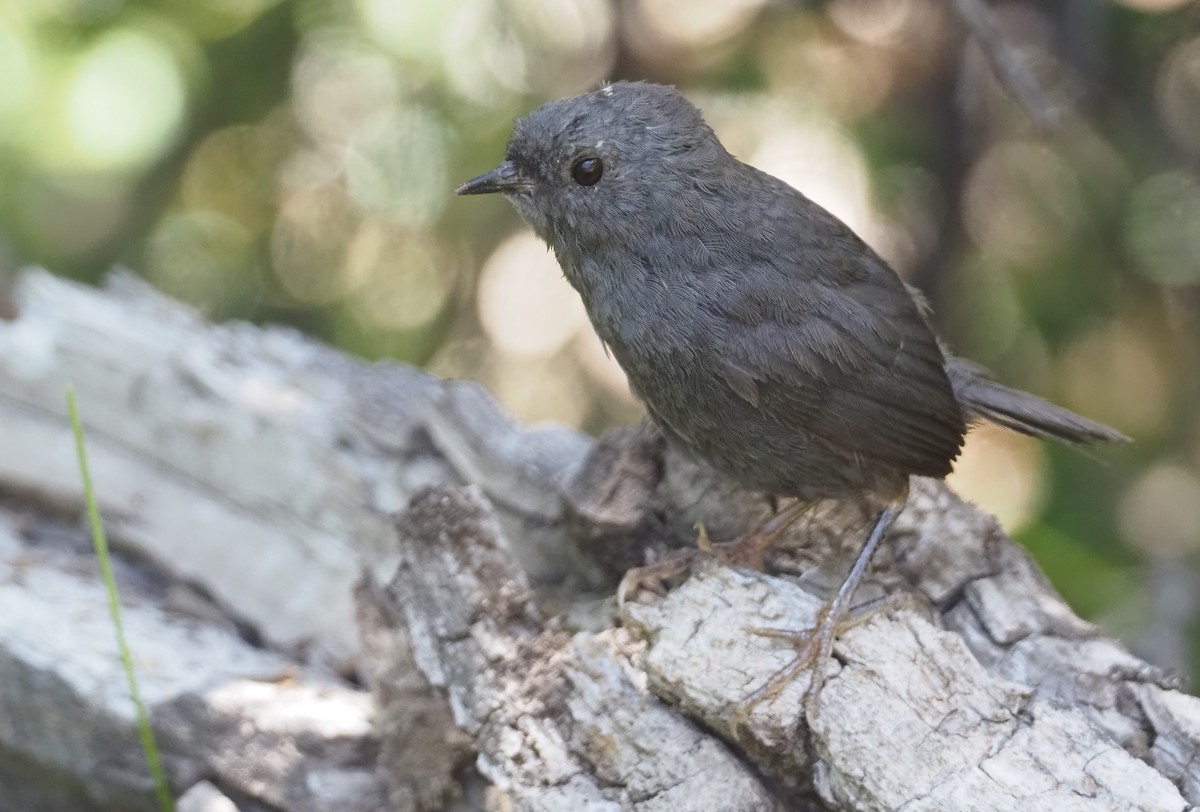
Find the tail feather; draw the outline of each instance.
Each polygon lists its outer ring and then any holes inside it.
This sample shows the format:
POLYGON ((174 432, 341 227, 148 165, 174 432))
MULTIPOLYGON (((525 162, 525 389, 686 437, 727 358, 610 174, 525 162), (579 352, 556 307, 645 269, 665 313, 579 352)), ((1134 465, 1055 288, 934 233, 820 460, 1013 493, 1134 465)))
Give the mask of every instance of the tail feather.
POLYGON ((1083 417, 1029 393, 1008 387, 993 381, 982 367, 960 358, 949 357, 947 368, 956 397, 965 408, 969 417, 983 418, 1005 427, 1036 437, 1055 440, 1069 444, 1089 444, 1099 442, 1126 442, 1130 439, 1114 429, 1083 417))

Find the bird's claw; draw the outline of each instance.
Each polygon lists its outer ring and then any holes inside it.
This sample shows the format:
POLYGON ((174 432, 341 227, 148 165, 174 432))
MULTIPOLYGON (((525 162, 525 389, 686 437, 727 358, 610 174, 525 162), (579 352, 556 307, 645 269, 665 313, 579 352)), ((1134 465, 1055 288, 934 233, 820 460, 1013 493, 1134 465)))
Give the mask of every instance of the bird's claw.
POLYGON ((696 556, 696 549, 681 549, 675 551, 664 559, 649 565, 628 570, 617 587, 617 608, 623 607, 629 596, 642 587, 648 587, 663 595, 665 582, 688 571, 691 567, 696 556))

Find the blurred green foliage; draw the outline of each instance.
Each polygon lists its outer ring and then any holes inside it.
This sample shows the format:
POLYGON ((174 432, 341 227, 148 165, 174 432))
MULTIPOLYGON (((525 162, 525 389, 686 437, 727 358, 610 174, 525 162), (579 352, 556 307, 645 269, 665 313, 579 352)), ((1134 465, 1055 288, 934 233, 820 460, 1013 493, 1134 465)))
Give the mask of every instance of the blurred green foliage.
POLYGON ((523 419, 557 419, 594 431, 639 413, 548 256, 501 201, 456 201, 453 186, 499 162, 512 120, 547 99, 593 88, 606 79, 641 78, 678 84, 700 105, 732 152, 791 182, 846 220, 931 298, 943 334, 958 351, 990 367, 1005 381, 1043 394, 1135 436, 1136 444, 1097 452, 1103 463, 997 432, 982 431, 965 452, 954 485, 995 512, 1025 541, 1075 608, 1136 640, 1157 640, 1145 654, 1172 665, 1188 663, 1198 630, 1154 602, 1163 578, 1193 578, 1200 534, 1200 11, 1179 0, 1004 2, 993 6, 1002 28, 1060 106, 1063 124, 1051 133, 1036 133, 946 4, 932 0, 832 0, 820 3, 698 3, 681 0, 356 0, 198 0, 190 3, 108 0, 0 1, 0 268, 36 263, 90 282, 120 262, 214 317, 288 322, 362 356, 396 358, 483 380, 523 419))

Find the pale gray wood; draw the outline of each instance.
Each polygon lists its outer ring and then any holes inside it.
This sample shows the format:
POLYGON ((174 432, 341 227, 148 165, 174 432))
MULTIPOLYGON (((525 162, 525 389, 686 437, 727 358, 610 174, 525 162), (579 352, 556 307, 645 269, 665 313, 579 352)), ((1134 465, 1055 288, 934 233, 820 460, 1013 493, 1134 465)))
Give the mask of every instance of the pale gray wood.
POLYGON ((362 562, 390 571, 396 547, 387 515, 403 507, 415 489, 434 482, 482 480, 518 530, 530 518, 518 551, 537 579, 563 580, 571 554, 538 529, 559 520, 563 507, 550 478, 568 475, 587 450, 586 438, 564 429, 517 427, 474 383, 441 381, 407 366, 356 362, 288 330, 239 324, 213 325, 126 274, 113 275, 105 293, 68 283, 39 270, 21 275, 13 295, 20 317, 0 325, 0 482, 52 501, 79 504, 80 484, 65 414, 65 390, 75 386, 89 435, 95 483, 114 538, 159 560, 181 578, 202 584, 232 613, 256 626, 273 644, 309 648, 321 659, 340 660, 357 652, 351 592, 362 562))
MULTIPOLYGON (((730 810, 769 810, 775 802, 749 769, 727 748, 655 698, 630 658, 639 650, 620 629, 572 636, 549 624, 535 604, 535 596, 513 556, 493 510, 477 488, 436 487, 418 496, 398 525, 406 556, 380 600, 403 615, 417 664, 433 685, 444 691, 457 726, 471 736, 478 751, 477 766, 503 796, 500 808, 539 810, 730 810)), ((401 702, 382 707, 383 719, 410 712, 401 702)))
MULTIPOLYGON (((1138 753, 1133 718, 1148 711, 1105 703, 1113 694, 1180 699, 1179 719, 1191 718, 1200 702, 1156 683, 1161 676, 1069 614, 1053 595, 1013 594, 1011 602, 996 601, 978 617, 1056 642, 1060 650, 1011 648, 1005 668, 987 669, 973 653, 962 635, 943 627, 937 604, 880 614, 843 634, 815 715, 803 713, 807 674, 752 711, 739 730, 732 723, 738 703, 792 657, 788 645, 749 633, 756 626, 804 629, 811 623, 821 601, 793 582, 704 561, 687 581, 660 600, 626 605, 623 630, 576 634, 570 645, 541 619, 494 519, 478 492, 439 488, 420 497, 400 521, 404 560, 386 595, 414 638, 418 667, 445 695, 459 727, 474 737, 482 768, 516 808, 553 809, 569 787, 571 803, 637 808, 623 776, 607 773, 586 747, 572 753, 561 730, 586 730, 597 721, 564 711, 563 704, 589 688, 572 679, 583 652, 602 650, 636 676, 629 679, 741 749, 748 763, 775 782, 774 799, 754 799, 749 809, 817 803, 836 809, 1184 810, 1189 805, 1180 792, 1178 755, 1138 753), (598 790, 580 777, 597 773, 607 778, 598 790), (1105 667, 1107 680, 1086 679, 1105 667)), ((912 586, 940 596, 952 612, 970 603, 969 590, 1046 590, 1041 576, 986 516, 948 494, 940 483, 922 482, 914 490, 908 524, 899 529, 892 557, 928 570, 912 586), (979 555, 995 566, 945 594, 935 564, 924 556, 954 538, 935 538, 938 533, 975 527, 975 538, 944 558, 947 566, 962 567, 979 555)), ((690 774, 711 774, 716 768, 663 744, 669 735, 645 728, 645 744, 635 738, 624 745, 642 761, 641 774, 657 775, 659 757, 690 774)), ((798 536, 823 536, 853 518, 834 508, 818 514, 798 536)), ((1157 726, 1155 735, 1195 753, 1196 737, 1157 726)), ((627 703, 643 703, 644 694, 630 692, 627 703)))
MULTIPOLYGON (((123 624, 138 674, 139 690, 154 726, 163 763, 173 786, 183 790, 204 777, 275 808, 304 812, 382 810, 385 788, 372 757, 377 744, 369 695, 242 641, 233 625, 215 613, 185 611, 203 606, 201 600, 182 601, 146 566, 118 558, 116 571, 122 586, 123 624)), ((0 809, 77 812, 157 809, 149 769, 143 753, 106 599, 85 529, 0 503, 0 809)))
MULTIPOLYGON (((68 382, 79 388, 101 501, 116 545, 161 569, 171 588, 142 598, 151 619, 132 624, 187 690, 150 690, 165 737, 183 789, 192 785, 180 763, 218 768, 231 784, 286 808, 303 808, 279 771, 224 759, 236 742, 265 752, 298 730, 238 740, 237 722, 300 707, 364 709, 365 695, 339 684, 324 705, 311 694, 309 663, 357 668, 375 690, 388 804, 397 809, 494 808, 1182 809, 1200 802, 1200 702, 1071 612, 1024 553, 990 518, 934 482, 918 482, 860 597, 907 593, 919 607, 881 613, 841 637, 818 711, 806 719, 800 699, 806 675, 754 711, 733 740, 731 710, 790 656, 788 644, 748 633, 754 625, 804 628, 871 518, 861 504, 820 505, 782 543, 771 564, 804 577, 768 576, 707 563, 663 599, 643 594, 614 622, 612 583, 624 567, 691 541, 699 519, 716 539, 730 538, 770 513, 769 501, 712 479, 645 427, 617 431, 595 444, 569 429, 516 426, 476 384, 441 381, 407 367, 358 363, 287 330, 212 324, 123 275, 98 291, 27 271, 12 291, 18 317, 0 325, 0 491, 32 521, 81 511, 80 489, 62 399, 68 382), (214 717, 188 715, 196 706, 162 696, 215 696, 201 687, 237 678, 254 684, 214 717), (226 666, 230 657, 258 657, 304 678, 297 686, 226 666), (269 650, 222 656, 222 645, 242 652, 230 620, 259 630, 269 650), (208 735, 183 743, 201 717, 212 722, 208 735), (192 586, 214 597, 215 604, 185 598, 192 586), (175 618, 168 606, 189 605, 192 620, 175 618)), ((118 671, 98 670, 93 645, 108 633, 94 577, 66 559, 40 560, 28 571, 28 542, 15 522, 2 544, 0 659, 12 670, 0 682, 0 702, 23 713, 0 715, 0 747, 85 782, 95 774, 88 756, 130 731, 118 671), (64 697, 83 744, 63 742, 51 691, 46 685, 74 686, 64 697)), ((348 740, 317 713, 299 726, 319 742, 348 740)), ((337 784, 354 788, 368 777, 351 764, 337 784)), ((114 750, 112 764, 137 767, 136 751, 114 750)), ((131 787, 110 777, 97 787, 131 787)))
POLYGON ((238 812, 236 805, 210 781, 200 781, 180 797, 176 805, 176 812, 238 812))

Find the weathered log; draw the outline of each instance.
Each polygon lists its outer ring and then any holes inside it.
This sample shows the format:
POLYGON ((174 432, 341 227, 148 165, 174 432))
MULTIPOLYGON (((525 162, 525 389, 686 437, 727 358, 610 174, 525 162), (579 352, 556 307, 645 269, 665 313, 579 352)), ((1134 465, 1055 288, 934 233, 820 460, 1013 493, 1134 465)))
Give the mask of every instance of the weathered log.
MULTIPOLYGON (((731 721, 738 702, 792 656, 786 646, 746 631, 760 625, 802 629, 811 623, 821 601, 793 582, 707 562, 662 600, 625 607, 624 628, 567 636, 541 618, 488 507, 477 491, 441 487, 421 495, 398 523, 405 559, 386 593, 386 605, 404 617, 423 674, 445 693, 459 727, 473 736, 482 769, 517 809, 583 808, 584 801, 628 809, 731 809, 803 808, 812 803, 840 809, 1185 809, 1180 790, 1194 766, 1181 769, 1179 751, 1195 752, 1196 736, 1147 722, 1149 713, 1184 696, 1158 683, 1160 675, 1069 614, 1023 555, 977 510, 953 498, 940 483, 924 482, 915 488, 908 520, 895 539, 893 570, 928 573, 913 585, 933 591, 944 574, 929 556, 949 542, 976 549, 949 555, 945 566, 991 561, 991 568, 971 570, 924 613, 906 609, 878 616, 842 636, 814 719, 803 715, 806 675, 754 710, 736 732, 731 721), (658 718, 665 703, 725 742, 719 750, 669 746, 679 719, 658 718), (734 757, 768 779, 771 800, 750 793, 727 762, 734 757), (620 675, 617 705, 607 695, 596 715, 598 688, 579 673, 620 675), (702 791, 686 783, 717 775, 725 792, 702 791), (995 657, 986 668, 968 643, 995 657), (614 721, 628 717, 643 722, 633 730, 614 721), (1019 639, 997 632, 1021 626, 1019 639), (669 798, 663 787, 687 787, 669 798)), ((1200 703, 1187 697, 1187 718, 1195 720, 1200 703)))
MULTIPOLYGON (((124 628, 138 669, 140 693, 152 717, 166 771, 180 793, 203 777, 244 798, 253 798, 279 809, 313 812, 334 808, 370 812, 383 808, 384 785, 375 772, 376 739, 368 697, 328 676, 306 671, 284 657, 246 643, 235 626, 197 595, 166 581, 146 562, 118 555, 115 567, 122 586, 124 628)), ((84 529, 31 509, 0 503, 0 811, 156 810, 150 775, 140 742, 104 594, 84 529)))
MULTIPOLYGON (((352 590, 363 566, 394 570, 396 555, 390 516, 420 486, 485 476, 510 528, 524 540, 523 559, 540 577, 572 590, 566 548, 553 547, 561 506, 545 479, 583 458, 587 438, 562 429, 528 430, 515 425, 473 383, 444 383, 408 367, 357 363, 291 331, 236 324, 217 327, 127 275, 116 274, 102 292, 29 270, 14 289, 15 319, 0 322, 0 488, 13 507, 0 531, 0 809, 152 808, 153 799, 96 570, 83 528, 67 525, 77 554, 43 562, 27 537, 32 529, 82 515, 82 491, 65 409, 65 388, 75 385, 84 417, 94 478, 113 549, 139 566, 120 568, 131 642, 175 787, 182 792, 200 775, 221 778, 220 788, 287 809, 355 809, 304 784, 372 795, 357 783, 354 755, 372 761, 377 739, 367 725, 352 735, 304 715, 342 706, 365 714, 365 695, 328 673, 360 667, 352 590), (296 729, 265 737, 236 737, 285 704, 297 704, 296 729), (318 744, 327 738, 348 760, 330 765, 318 744), (141 570, 156 572, 154 589, 140 595, 141 570), (200 618, 176 617, 175 601, 200 618), (287 742, 312 739, 299 752, 287 742), (271 754, 271 741, 293 756, 271 754)), ((391 809, 439 809, 457 787, 452 763, 430 765, 430 752, 403 763, 418 772, 388 782, 391 809)), ((438 734, 454 739, 448 722, 438 734)), ((403 672, 392 676, 408 692, 403 672)), ((385 758, 399 749, 384 742, 385 758)))
MULTIPOLYGON (((27 271, 14 289, 17 318, 0 325, 0 490, 37 523, 81 508, 80 490, 61 401, 68 382, 79 390, 99 494, 117 551, 152 567, 167 586, 130 598, 156 618, 130 637, 145 636, 185 687, 145 691, 180 791, 216 765, 226 795, 298 810, 311 801, 268 765, 250 761, 239 778, 227 753, 273 746, 265 738, 233 740, 199 723, 196 703, 242 684, 241 700, 220 705, 227 724, 290 705, 266 677, 295 673, 293 698, 333 697, 323 708, 358 708, 363 695, 319 671, 329 665, 366 676, 377 700, 381 758, 391 808, 654 809, 1183 809, 1200 801, 1200 703, 1070 612, 1024 553, 986 516, 934 482, 918 483, 872 574, 875 593, 916 595, 923 607, 882 612, 840 638, 819 707, 808 719, 802 709, 806 675, 754 710, 733 737, 734 706, 792 656, 787 643, 749 633, 751 626, 805 628, 844 555, 861 540, 865 515, 853 504, 821 505, 784 542, 771 571, 805 572, 801 579, 704 564, 665 597, 643 596, 625 607, 615 628, 611 589, 618 572, 653 552, 690 542, 699 519, 715 538, 729 537, 768 512, 768 501, 719 482, 672 451, 648 428, 617 430, 598 443, 564 429, 515 426, 474 383, 444 382, 404 366, 358 363, 287 330, 213 324, 121 275, 100 292, 27 271), (210 598, 214 620, 180 619, 162 607, 184 587, 210 598), (207 666, 219 645, 234 649, 237 668, 207 666)), ((116 659, 104 653, 105 671, 88 664, 53 592, 43 601, 16 575, 31 550, 15 528, 6 547, 0 599, 15 601, 0 623, 0 657, 19 678, 0 678, 0 786, 19 762, 88 787, 96 797, 144 798, 131 720, 116 659), (107 689, 104 702, 78 686, 65 694, 80 743, 66 742, 52 709, 30 693, 78 683, 87 673, 107 689), (92 770, 85 756, 103 742, 118 770, 92 770)), ((361 769, 376 739, 310 719, 308 731, 334 759, 340 786, 383 794, 361 769)), ((74 576, 89 639, 110 639, 95 578, 79 573, 77 559, 39 562, 49 580, 74 576)), ((296 775, 321 775, 321 759, 299 759, 296 775)))

